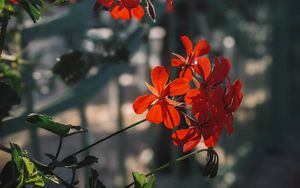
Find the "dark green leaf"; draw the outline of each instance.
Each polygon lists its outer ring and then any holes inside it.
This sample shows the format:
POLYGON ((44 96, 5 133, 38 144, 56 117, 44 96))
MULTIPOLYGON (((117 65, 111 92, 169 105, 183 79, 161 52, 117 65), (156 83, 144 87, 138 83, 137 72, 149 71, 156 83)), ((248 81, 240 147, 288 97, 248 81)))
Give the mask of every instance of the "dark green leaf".
POLYGON ((71 157, 66 158, 62 161, 65 165, 66 166, 71 166, 76 164, 78 160, 77 159, 75 156, 71 156, 71 157))
POLYGON ((39 20, 41 14, 40 12, 43 5, 43 0, 23 0, 19 1, 19 2, 24 9, 29 15, 33 21, 33 22, 37 22, 35 21, 39 20))
POLYGON ((98 179, 99 175, 97 171, 96 170, 92 168, 91 171, 92 175, 93 176, 89 177, 89 187, 92 188, 105 188, 105 185, 98 179))
POLYGON ((68 166, 68 168, 76 169, 88 166, 93 165, 93 164, 98 162, 98 158, 93 156, 88 155, 88 156, 81 161, 77 163, 74 165, 68 166))

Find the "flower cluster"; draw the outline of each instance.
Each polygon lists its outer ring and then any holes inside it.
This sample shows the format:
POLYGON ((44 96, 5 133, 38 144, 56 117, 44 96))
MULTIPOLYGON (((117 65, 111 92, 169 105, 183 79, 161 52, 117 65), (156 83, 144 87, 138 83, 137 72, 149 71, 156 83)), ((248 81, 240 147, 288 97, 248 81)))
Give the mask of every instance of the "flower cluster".
POLYGON ((239 79, 231 83, 229 75, 231 65, 228 59, 221 57, 215 57, 213 67, 207 55, 210 51, 211 47, 206 40, 199 40, 194 48, 190 39, 186 36, 182 36, 181 40, 186 50, 186 57, 174 53, 174 58, 171 59, 171 65, 179 69, 179 75, 175 80, 169 81, 170 74, 168 68, 162 66, 158 66, 153 69, 151 73, 151 78, 153 86, 147 83, 145 83, 151 94, 137 97, 133 105, 134 111, 138 114, 142 114, 149 108, 146 118, 149 122, 157 124, 163 123, 169 129, 177 128, 171 136, 174 144, 178 146, 182 146, 184 152, 191 150, 197 146, 203 137, 205 146, 210 148, 215 146, 223 127, 225 127, 229 135, 233 132, 233 114, 240 106, 243 96, 241 92, 242 84, 239 79), (182 116, 186 122, 189 128, 178 128, 182 116), (196 87, 189 87, 192 85, 196 87))
MULTIPOLYGON (((111 15, 114 19, 129 20, 133 18, 137 20, 141 20, 145 14, 145 10, 143 9, 147 9, 148 13, 151 15, 152 19, 155 19, 152 14, 156 14, 151 0, 145 0, 147 6, 144 7, 141 2, 143 1, 139 0, 97 0, 96 7, 100 6, 101 5, 108 9, 109 9, 111 15)), ((166 0, 166 8, 167 12, 172 12, 173 8, 173 0, 166 0)))

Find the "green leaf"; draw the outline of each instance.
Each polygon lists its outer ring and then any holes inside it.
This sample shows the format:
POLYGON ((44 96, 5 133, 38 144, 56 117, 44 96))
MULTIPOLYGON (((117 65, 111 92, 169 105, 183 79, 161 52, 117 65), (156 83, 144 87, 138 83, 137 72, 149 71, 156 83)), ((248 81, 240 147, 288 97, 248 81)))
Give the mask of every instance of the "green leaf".
POLYGON ((144 174, 138 172, 134 172, 132 173, 134 180, 134 184, 135 188, 154 188, 155 184, 155 179, 154 175, 151 176, 147 178, 144 174))
POLYGON ((76 164, 76 165, 70 167, 76 169, 81 168, 87 166, 93 165, 93 164, 98 162, 98 158, 90 155, 89 155, 86 157, 81 161, 76 164))
POLYGON ((92 175, 93 176, 89 177, 89 187, 92 188, 105 188, 105 185, 98 179, 99 175, 97 171, 96 170, 92 168, 91 171, 92 171, 92 175))
POLYGON ((33 113, 28 115, 26 121, 31 124, 36 126, 37 127, 42 128, 51 132, 62 137, 66 137, 69 132, 71 128, 71 125, 67 125, 55 122, 52 118, 46 115, 45 115, 33 113))
POLYGON ((50 176, 44 175, 30 159, 27 155, 27 151, 23 150, 16 144, 11 143, 11 150, 12 160, 14 163, 18 172, 18 177, 17 179, 18 183, 17 188, 21 188, 25 186, 26 185, 31 185, 34 187, 38 186, 39 187, 43 187, 45 186, 45 182, 50 182, 54 183, 59 184, 59 180, 54 176, 50 176))
POLYGON ((33 21, 33 22, 37 22, 35 21, 39 20, 41 14, 40 12, 43 5, 43 0, 22 0, 19 2, 24 9, 29 15, 33 21))

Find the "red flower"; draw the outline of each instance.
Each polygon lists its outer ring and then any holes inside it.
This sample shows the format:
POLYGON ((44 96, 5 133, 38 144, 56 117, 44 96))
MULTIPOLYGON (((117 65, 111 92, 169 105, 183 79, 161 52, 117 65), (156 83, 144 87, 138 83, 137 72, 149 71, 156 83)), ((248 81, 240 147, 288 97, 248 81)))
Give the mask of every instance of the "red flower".
MULTIPOLYGON (((144 10, 142 6, 140 4, 140 0, 121 0, 115 5, 114 5, 110 11, 111 14, 114 19, 118 19, 127 20, 131 19, 132 17, 138 20, 140 20, 144 15, 144 10)), ((108 2, 110 2, 109 0, 108 2)))
POLYGON ((200 57, 208 53, 210 53, 209 52, 211 48, 209 44, 208 44, 206 40, 199 40, 196 45, 194 49, 193 50, 193 45, 190 39, 186 36, 181 36, 181 40, 186 50, 186 56, 188 57, 184 58, 183 56, 177 54, 173 54, 177 57, 171 59, 171 65, 178 68, 182 69, 180 72, 180 76, 181 78, 185 78, 189 80, 191 80, 195 71, 197 71, 198 68, 196 64, 195 64, 200 57))
POLYGON ((135 101, 133 105, 133 110, 134 108, 135 113, 140 114, 146 111, 149 106, 152 106, 148 113, 146 117, 147 120, 156 124, 159 124, 163 122, 166 127, 171 129, 179 125, 180 121, 180 115, 174 106, 180 105, 180 103, 167 97, 172 96, 179 96, 185 94, 190 88, 187 80, 178 78, 168 84, 167 83, 169 79, 169 71, 166 67, 158 66, 153 69, 151 73, 151 78, 153 86, 146 83, 148 88, 152 94, 147 95, 138 97, 135 101))
POLYGON ((168 13, 171 13, 173 10, 173 0, 166 0, 167 2, 166 9, 168 13))
POLYGON ((243 96, 243 95, 241 92, 242 84, 240 80, 236 80, 232 86, 229 78, 227 84, 227 92, 224 97, 225 111, 226 111, 225 118, 225 124, 227 129, 227 133, 232 134, 233 130, 232 121, 233 123, 233 117, 232 113, 236 111, 239 107, 241 103, 243 96))

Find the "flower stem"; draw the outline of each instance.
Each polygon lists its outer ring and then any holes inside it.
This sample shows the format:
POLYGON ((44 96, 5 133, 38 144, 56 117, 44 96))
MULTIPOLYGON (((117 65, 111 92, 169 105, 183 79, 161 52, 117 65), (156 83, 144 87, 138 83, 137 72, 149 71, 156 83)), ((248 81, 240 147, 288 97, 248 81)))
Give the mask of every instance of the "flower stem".
MULTIPOLYGON (((202 150, 198 150, 185 155, 176 159, 175 161, 167 163, 157 168, 149 173, 145 175, 147 177, 152 175, 169 167, 172 165, 176 164, 176 163, 184 160, 191 157, 192 156, 196 154, 200 153, 204 151, 209 151, 209 149, 200 149, 202 150)), ((124 187, 124 188, 128 188, 132 186, 133 184, 134 186, 134 182, 131 183, 124 187)))
POLYGON ((60 153, 63 141, 63 137, 60 137, 59 142, 59 143, 55 157, 55 159, 58 159, 59 153, 60 153))
POLYGON ((66 159, 74 156, 82 152, 87 150, 100 143, 106 140, 123 132, 127 131, 127 130, 132 128, 146 121, 146 119, 144 119, 142 120, 137 122, 129 126, 114 133, 93 143, 94 144, 91 144, 77 151, 65 158, 66 159))

